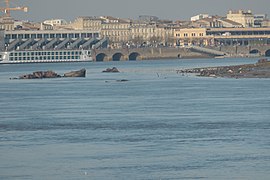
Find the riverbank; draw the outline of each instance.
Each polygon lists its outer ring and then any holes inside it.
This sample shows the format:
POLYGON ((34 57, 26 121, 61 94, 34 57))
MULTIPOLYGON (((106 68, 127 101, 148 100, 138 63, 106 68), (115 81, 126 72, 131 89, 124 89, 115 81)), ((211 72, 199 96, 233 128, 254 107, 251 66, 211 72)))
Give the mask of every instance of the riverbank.
POLYGON ((269 59, 260 59, 257 63, 253 64, 247 64, 232 66, 211 67, 201 68, 186 69, 182 70, 177 70, 177 73, 194 73, 198 75, 196 76, 207 77, 216 77, 237 78, 270 78, 270 61, 267 60, 269 59))

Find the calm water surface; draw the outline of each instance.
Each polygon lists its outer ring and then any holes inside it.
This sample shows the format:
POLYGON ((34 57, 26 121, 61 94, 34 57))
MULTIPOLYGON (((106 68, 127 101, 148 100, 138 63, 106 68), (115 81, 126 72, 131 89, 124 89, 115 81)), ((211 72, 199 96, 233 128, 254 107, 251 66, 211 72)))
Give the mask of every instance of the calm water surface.
POLYGON ((37 64, 0 65, 0 179, 132 179, 264 179, 270 179, 270 79, 237 79, 215 78, 201 78, 191 75, 176 74, 175 69, 198 67, 248 63, 255 63, 255 59, 202 59, 198 60, 167 60, 124 62, 37 64), (28 80, 10 80, 9 78, 39 70, 52 70, 60 74, 82 68, 87 68, 87 78, 71 78, 28 80), (121 73, 111 74, 100 73, 105 68, 117 66, 121 73), (116 82, 126 78, 128 82, 116 82))

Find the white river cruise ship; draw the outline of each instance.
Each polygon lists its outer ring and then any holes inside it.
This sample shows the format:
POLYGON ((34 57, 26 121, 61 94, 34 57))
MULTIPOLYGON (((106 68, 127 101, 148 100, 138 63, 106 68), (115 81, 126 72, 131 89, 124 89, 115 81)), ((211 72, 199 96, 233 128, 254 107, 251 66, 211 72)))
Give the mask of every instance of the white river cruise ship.
POLYGON ((0 64, 7 64, 28 63, 44 63, 63 62, 87 62, 92 61, 91 52, 91 50, 36 50, 30 51, 25 50, 23 51, 12 51, 0 52, 0 64))

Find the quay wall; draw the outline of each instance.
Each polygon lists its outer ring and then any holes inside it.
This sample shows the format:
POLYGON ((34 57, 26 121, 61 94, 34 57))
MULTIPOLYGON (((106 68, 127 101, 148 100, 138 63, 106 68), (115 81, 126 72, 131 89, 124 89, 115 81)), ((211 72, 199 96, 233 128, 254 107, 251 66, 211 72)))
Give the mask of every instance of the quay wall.
POLYGON ((207 48, 213 49, 224 52, 228 55, 235 56, 252 56, 256 54, 258 56, 269 56, 270 50, 270 45, 253 45, 251 46, 226 46, 214 47, 208 46, 207 48))

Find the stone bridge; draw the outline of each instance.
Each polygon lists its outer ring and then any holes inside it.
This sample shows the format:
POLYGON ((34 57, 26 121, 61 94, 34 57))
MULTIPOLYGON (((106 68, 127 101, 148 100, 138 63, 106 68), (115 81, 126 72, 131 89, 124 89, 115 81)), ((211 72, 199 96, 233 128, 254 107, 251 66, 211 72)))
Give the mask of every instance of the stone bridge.
POLYGON ((166 59, 170 58, 174 59, 179 58, 193 58, 204 57, 207 55, 197 52, 193 52, 188 48, 171 48, 173 47, 168 48, 163 47, 161 48, 134 48, 114 49, 96 49, 92 51, 92 56, 95 62, 96 61, 119 61, 134 60, 155 59, 166 59))
MULTIPOLYGON (((168 48, 163 47, 161 48, 135 48, 113 49, 96 49, 92 51, 92 56, 94 61, 122 61, 133 60, 156 59, 167 59, 172 58, 170 59, 183 58, 192 58, 213 57, 217 54, 208 54, 203 52, 193 51, 189 48, 182 47, 180 48, 174 48, 172 47, 168 48)), ((210 47, 206 48, 217 50, 232 55, 237 55, 254 56, 252 55, 261 56, 265 56, 270 57, 270 45, 252 45, 248 46, 232 46, 210 47)))

